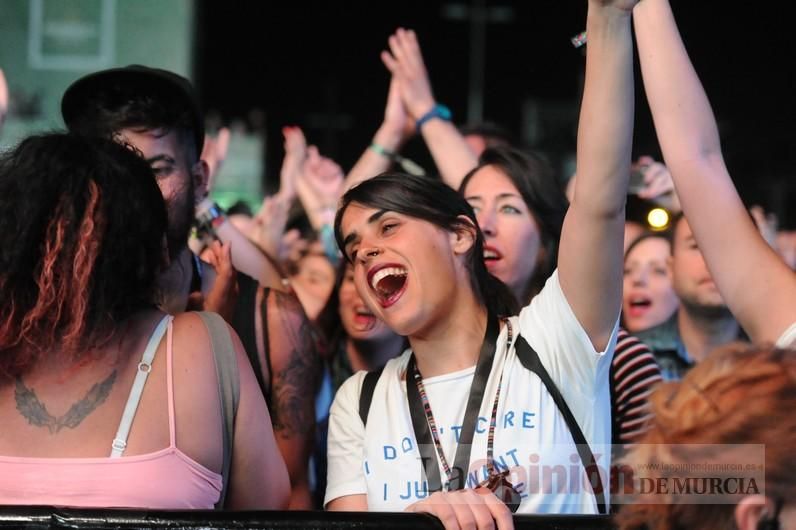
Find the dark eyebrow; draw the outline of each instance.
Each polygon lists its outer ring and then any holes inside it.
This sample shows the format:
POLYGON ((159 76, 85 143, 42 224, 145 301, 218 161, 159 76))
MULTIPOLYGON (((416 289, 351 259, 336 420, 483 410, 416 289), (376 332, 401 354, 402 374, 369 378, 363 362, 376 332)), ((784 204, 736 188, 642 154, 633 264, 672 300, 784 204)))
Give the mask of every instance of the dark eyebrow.
MULTIPOLYGON (((380 209, 370 216, 367 220, 367 224, 371 224, 379 220, 388 210, 384 209, 380 209)), ((353 231, 346 236, 343 241, 343 248, 346 248, 349 244, 353 242, 359 237, 357 232, 353 231)))
MULTIPOLYGON (((514 198, 518 198, 523 199, 518 193, 511 192, 509 193, 502 193, 496 196, 497 199, 514 198)), ((480 195, 475 195, 473 196, 468 196, 464 199, 468 201, 473 200, 484 200, 480 195)))
POLYGON ((175 160, 169 156, 164 154, 160 154, 150 158, 147 158, 145 161, 151 165, 161 161, 174 164, 175 160))

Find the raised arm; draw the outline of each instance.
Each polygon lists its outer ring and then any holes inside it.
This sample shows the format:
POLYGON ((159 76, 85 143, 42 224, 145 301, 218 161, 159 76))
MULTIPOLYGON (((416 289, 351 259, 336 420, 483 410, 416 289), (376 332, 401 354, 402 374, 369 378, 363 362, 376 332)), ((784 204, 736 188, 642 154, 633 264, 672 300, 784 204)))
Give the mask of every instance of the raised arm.
POLYGON ((577 145, 577 175, 573 198, 563 225, 559 254, 559 276, 562 289, 578 320, 586 331, 596 349, 604 349, 619 315, 621 305, 624 211, 631 159, 634 96, 632 60, 631 13, 635 0, 598 1, 590 0, 587 22, 587 50, 585 83, 579 121, 577 145))
POLYGON ((3 125, 4 125, 8 109, 8 88, 5 76, 2 69, 0 69, 0 134, 2 133, 3 125))
MULTIPOLYGON (((382 52, 382 60, 398 83, 401 96, 413 123, 423 117, 438 105, 433 95, 429 78, 418 41, 414 31, 400 28, 389 39, 389 51, 382 52)), ((454 124, 448 120, 435 118, 427 121, 422 125, 420 131, 444 182, 456 190, 466 174, 477 165, 477 159, 454 124)))
POLYGON ((391 78, 385 111, 384 120, 374 136, 371 145, 367 147, 359 159, 346 176, 343 187, 343 192, 357 184, 389 169, 392 163, 388 153, 397 153, 408 138, 414 133, 413 122, 409 117, 402 101, 397 80, 393 77, 391 78))
POLYGON ((663 156, 672 174, 683 209, 713 277, 728 306, 753 341, 774 342, 796 319, 796 276, 760 235, 734 187, 723 160, 715 118, 706 95, 684 47, 668 0, 642 0, 634 11, 638 47, 644 84, 663 156))

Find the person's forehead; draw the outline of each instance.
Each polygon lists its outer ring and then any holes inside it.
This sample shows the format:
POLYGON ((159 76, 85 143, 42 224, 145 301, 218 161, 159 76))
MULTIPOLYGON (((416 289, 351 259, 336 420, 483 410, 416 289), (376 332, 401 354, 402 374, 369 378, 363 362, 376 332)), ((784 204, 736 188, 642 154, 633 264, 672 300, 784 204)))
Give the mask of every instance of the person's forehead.
POLYGON ((669 255, 669 243, 666 239, 657 237, 649 237, 637 243, 631 250, 627 258, 651 259, 650 258, 654 259, 661 256, 665 257, 669 255))
POLYGON ((131 127, 120 130, 118 134, 123 140, 129 143, 142 152, 146 158, 162 154, 176 155, 182 153, 181 146, 177 131, 159 128, 153 129, 131 127))
POLYGON ((692 237, 692 231, 689 224, 687 220, 684 216, 681 216, 676 222, 674 229, 675 238, 678 240, 686 239, 687 238, 692 237))
POLYGON ((366 227, 368 223, 372 221, 373 216, 381 210, 355 202, 353 202, 346 207, 341 220, 341 230, 344 237, 353 232, 357 232, 366 227))
POLYGON ((503 170, 493 165, 486 165, 474 173, 470 179, 464 191, 465 198, 476 196, 484 198, 500 196, 502 197, 515 196, 519 197, 519 192, 515 184, 503 170))

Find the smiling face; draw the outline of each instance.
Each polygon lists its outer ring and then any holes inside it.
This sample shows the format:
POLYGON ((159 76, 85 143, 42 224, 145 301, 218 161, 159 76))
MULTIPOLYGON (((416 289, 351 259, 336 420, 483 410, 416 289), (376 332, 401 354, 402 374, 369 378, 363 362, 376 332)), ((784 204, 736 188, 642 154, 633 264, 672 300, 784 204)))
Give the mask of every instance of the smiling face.
POLYGON ((464 196, 476 213, 477 219, 485 238, 484 257, 488 270, 509 286, 517 299, 523 302, 526 291, 540 258, 541 240, 541 233, 537 222, 517 189, 505 173, 493 166, 485 166, 472 175, 464 191, 464 196))
POLYGON ((671 317, 678 307, 679 301, 673 289, 671 271, 669 266, 670 246, 668 241, 660 237, 651 237, 641 240, 631 248, 625 260, 623 294, 623 317, 625 326, 631 333, 648 329, 663 323, 671 317))
POLYGON ((463 234, 446 231, 431 223, 395 212, 368 207, 355 202, 346 207, 340 226, 344 253, 353 263, 354 283, 363 300, 372 313, 400 335, 409 336, 423 332, 450 315, 451 304, 455 303, 459 288, 469 288, 469 273, 464 264, 464 255, 472 245, 472 239, 463 234))
POLYGON ((338 309, 342 325, 348 337, 354 340, 381 340, 395 335, 368 307, 358 292, 355 284, 353 267, 349 264, 346 268, 339 289, 339 304, 338 309))

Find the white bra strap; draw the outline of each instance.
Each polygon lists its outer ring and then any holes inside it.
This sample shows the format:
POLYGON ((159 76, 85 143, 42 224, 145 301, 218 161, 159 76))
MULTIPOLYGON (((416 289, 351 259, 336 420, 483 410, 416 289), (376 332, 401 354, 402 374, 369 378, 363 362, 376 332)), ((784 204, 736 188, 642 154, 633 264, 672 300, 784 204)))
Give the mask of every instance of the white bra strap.
POLYGON ((154 331, 147 345, 138 368, 117 432, 112 444, 111 458, 121 457, 126 447, 129 433, 143 390, 146 380, 151 370, 151 364, 161 340, 172 318, 167 314, 160 322, 154 331))

